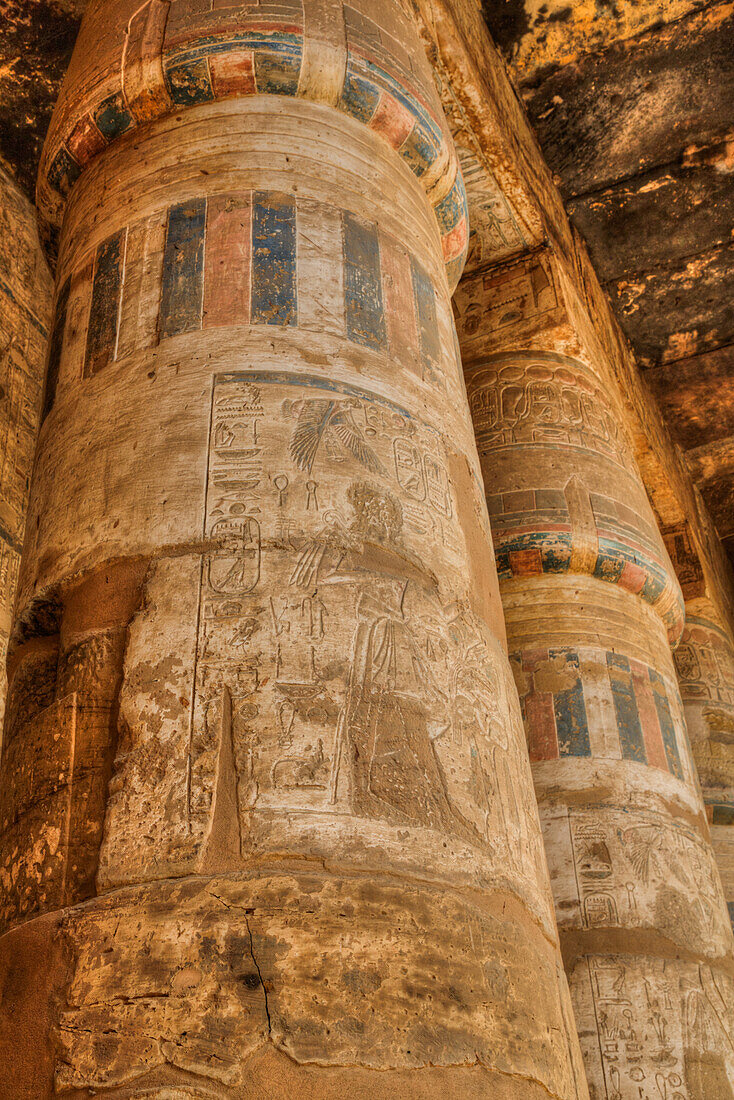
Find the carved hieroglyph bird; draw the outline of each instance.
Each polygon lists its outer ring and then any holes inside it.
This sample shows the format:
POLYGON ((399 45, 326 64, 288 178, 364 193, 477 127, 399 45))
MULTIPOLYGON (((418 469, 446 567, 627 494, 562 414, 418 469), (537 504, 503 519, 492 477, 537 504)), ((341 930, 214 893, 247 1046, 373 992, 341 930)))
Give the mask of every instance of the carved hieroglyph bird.
POLYGON ((384 473, 383 468, 372 448, 367 444, 354 418, 352 409, 360 407, 359 402, 352 399, 340 400, 315 399, 296 402, 290 409, 291 415, 299 415, 290 443, 290 454, 299 469, 310 474, 320 445, 323 440, 332 435, 350 452, 355 459, 373 473, 384 473))

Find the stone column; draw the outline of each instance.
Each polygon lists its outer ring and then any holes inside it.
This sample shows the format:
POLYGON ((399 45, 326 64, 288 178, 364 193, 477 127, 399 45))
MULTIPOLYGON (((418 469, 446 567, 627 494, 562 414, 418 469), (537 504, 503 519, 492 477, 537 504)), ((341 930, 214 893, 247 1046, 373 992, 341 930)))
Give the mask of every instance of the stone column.
POLYGON ((674 656, 689 735, 701 785, 717 863, 721 876, 730 917, 734 924, 734 640, 709 598, 701 597, 686 602, 686 621, 684 633, 674 656))
POLYGON ((671 653, 683 629, 682 598, 635 463, 618 393, 594 368, 594 361, 574 326, 573 301, 567 302, 554 261, 542 256, 464 281, 455 300, 468 391, 486 488, 512 662, 520 694, 564 955, 592 1096, 611 1100, 734 1097, 734 986, 731 978, 732 938, 692 758, 671 653))
POLYGON ((266 0, 236 5, 220 0, 91 0, 46 146, 38 195, 48 216, 63 217, 55 326, 12 666, 12 699, 3 781, 4 965, 35 1046, 14 1064, 15 1096, 215 1097, 585 1097, 515 688, 508 665, 486 508, 448 300, 463 263, 467 226, 463 185, 416 28, 397 0, 266 0))
POLYGON ((10 177, 0 168, 0 668, 0 732, 5 708, 6 684, 6 660, 25 525, 30 477, 39 419, 47 338, 52 305, 53 283, 38 237, 36 212, 10 177))

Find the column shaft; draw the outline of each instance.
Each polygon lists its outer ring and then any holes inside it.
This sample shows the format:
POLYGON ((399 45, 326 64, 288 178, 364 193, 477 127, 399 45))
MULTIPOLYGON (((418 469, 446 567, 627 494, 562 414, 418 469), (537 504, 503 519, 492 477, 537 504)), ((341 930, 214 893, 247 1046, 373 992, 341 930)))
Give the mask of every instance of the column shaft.
POLYGON ((60 368, 49 383, 23 575, 5 782, 14 787, 1 853, 15 884, 4 901, 5 953, 33 1011, 32 930, 61 944, 55 994, 42 1027, 49 1077, 35 1095, 278 1097, 584 1097, 517 700, 506 655, 486 510, 449 305, 467 241, 464 190, 416 28, 396 0, 258 2, 92 0, 45 150, 39 195, 50 216, 64 215, 58 281, 60 368))
POLYGON ((670 648, 683 630, 682 598, 634 460, 615 386, 592 369, 593 360, 575 329, 573 307, 564 299, 560 274, 550 257, 539 257, 495 272, 466 277, 455 296, 461 347, 492 526, 511 656, 521 701, 565 961, 592 1095, 617 1100, 731 1097, 734 1080, 732 939, 691 753, 670 648))
POLYGON ((712 602, 705 596, 686 601, 686 625, 680 644, 675 652, 675 663, 694 757, 701 785, 717 863, 731 920, 734 919, 734 640, 712 602))

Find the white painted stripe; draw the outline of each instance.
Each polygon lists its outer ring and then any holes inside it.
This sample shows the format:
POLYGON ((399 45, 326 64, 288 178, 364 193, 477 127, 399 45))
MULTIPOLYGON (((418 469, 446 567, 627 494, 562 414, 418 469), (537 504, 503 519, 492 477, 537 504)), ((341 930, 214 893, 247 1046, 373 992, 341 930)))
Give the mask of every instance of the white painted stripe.
POLYGON ((297 251, 299 327, 342 335, 346 333, 344 297, 344 267, 341 211, 334 207, 309 200, 299 200, 297 210, 297 251))
POLYGON ((580 647, 578 651, 588 721, 591 750, 593 758, 621 759, 622 755, 611 686, 609 678, 605 651, 595 647, 580 647))

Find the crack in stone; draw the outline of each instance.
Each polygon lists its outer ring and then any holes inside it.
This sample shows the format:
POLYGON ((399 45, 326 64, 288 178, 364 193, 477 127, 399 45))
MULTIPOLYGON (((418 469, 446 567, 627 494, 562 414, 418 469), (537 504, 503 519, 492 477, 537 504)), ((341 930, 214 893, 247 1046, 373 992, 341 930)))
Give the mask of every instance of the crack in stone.
POLYGON ((268 992, 258 963, 254 953, 254 946, 252 933, 249 922, 248 915, 250 911, 246 907, 229 903, 209 889, 208 894, 217 900, 227 909, 238 909, 243 913, 249 939, 250 953, 253 964, 255 966, 263 993, 265 1011, 267 1019, 268 1035, 272 1039, 272 1023, 269 1009, 268 992))
POLYGON ((269 1009, 268 994, 260 968, 254 953, 253 938, 247 914, 245 913, 244 918, 248 933, 250 946, 250 952, 253 963, 257 971, 263 992, 265 1010, 268 1023, 268 1035, 272 1038, 272 1027, 269 1009))

